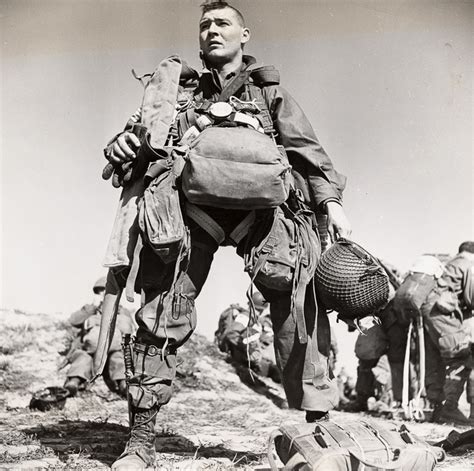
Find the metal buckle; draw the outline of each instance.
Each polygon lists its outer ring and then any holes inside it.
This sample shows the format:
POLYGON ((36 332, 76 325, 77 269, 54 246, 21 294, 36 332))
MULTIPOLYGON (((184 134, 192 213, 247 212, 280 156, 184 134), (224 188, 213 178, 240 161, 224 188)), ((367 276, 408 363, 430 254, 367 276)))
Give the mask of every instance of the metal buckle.
POLYGON ((208 111, 211 116, 216 119, 224 119, 228 117, 232 114, 233 110, 232 106, 228 103, 224 102, 217 102, 215 103, 214 103, 210 106, 208 111))
POLYGON ((150 356, 155 356, 160 353, 161 353, 161 349, 160 349, 154 345, 149 345, 147 351, 147 355, 150 356))

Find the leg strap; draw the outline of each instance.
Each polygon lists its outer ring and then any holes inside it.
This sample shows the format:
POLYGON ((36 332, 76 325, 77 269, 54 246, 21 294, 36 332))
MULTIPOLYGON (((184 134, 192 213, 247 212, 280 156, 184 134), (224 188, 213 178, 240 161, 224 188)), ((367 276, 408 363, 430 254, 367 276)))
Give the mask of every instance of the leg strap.
POLYGON ((187 215, 195 222, 204 229, 207 233, 212 236, 219 246, 225 239, 225 235, 224 231, 219 224, 204 211, 190 202, 186 201, 185 206, 185 210, 187 215))
MULTIPOLYGON (((215 240, 218 245, 221 245, 226 239, 225 233, 221 226, 210 216, 204 211, 197 206, 186 200, 185 207, 186 214, 201 227, 215 240)), ((229 237, 230 242, 235 246, 239 244, 242 239, 246 236, 255 219, 255 212, 251 211, 233 230, 230 234, 229 237)))

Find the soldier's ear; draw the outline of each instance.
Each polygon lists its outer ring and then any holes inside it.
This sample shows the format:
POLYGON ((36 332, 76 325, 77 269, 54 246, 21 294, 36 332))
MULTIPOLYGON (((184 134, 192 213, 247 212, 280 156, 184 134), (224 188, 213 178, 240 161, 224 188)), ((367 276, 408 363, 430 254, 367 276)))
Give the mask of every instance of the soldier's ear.
POLYGON ((244 28, 242 29, 241 38, 241 44, 243 45, 247 43, 250 39, 251 35, 250 31, 248 28, 244 28))

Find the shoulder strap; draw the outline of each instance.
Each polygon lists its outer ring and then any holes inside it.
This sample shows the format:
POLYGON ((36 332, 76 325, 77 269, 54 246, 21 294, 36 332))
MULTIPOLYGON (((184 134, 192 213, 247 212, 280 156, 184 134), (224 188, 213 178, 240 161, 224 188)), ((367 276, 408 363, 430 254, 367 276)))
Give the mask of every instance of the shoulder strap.
POLYGON ((246 86, 246 90, 248 95, 248 100, 253 100, 257 103, 260 108, 260 113, 256 116, 259 120, 264 130, 265 134, 271 135, 275 135, 276 133, 270 111, 262 91, 261 87, 253 83, 249 82, 246 86))
POLYGON ((235 95, 240 88, 249 80, 250 72, 246 70, 242 70, 234 79, 227 84, 221 92, 219 96, 218 101, 228 101, 231 96, 235 95))
POLYGON ((249 84, 248 91, 250 100, 255 99, 261 104, 261 112, 259 116, 263 127, 266 134, 275 134, 275 130, 273 126, 273 121, 265 99, 262 92, 262 89, 267 86, 280 84, 280 73, 272 64, 267 66, 262 66, 251 70, 250 75, 251 82, 249 84))

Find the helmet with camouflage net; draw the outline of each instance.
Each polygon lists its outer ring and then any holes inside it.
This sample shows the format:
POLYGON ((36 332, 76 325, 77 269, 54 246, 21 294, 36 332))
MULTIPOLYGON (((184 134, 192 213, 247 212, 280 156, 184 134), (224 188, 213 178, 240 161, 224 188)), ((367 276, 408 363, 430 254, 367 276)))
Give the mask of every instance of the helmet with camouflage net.
POLYGON ((100 277, 95 283, 93 287, 93 292, 97 295, 100 291, 105 290, 106 282, 106 277, 100 277))

